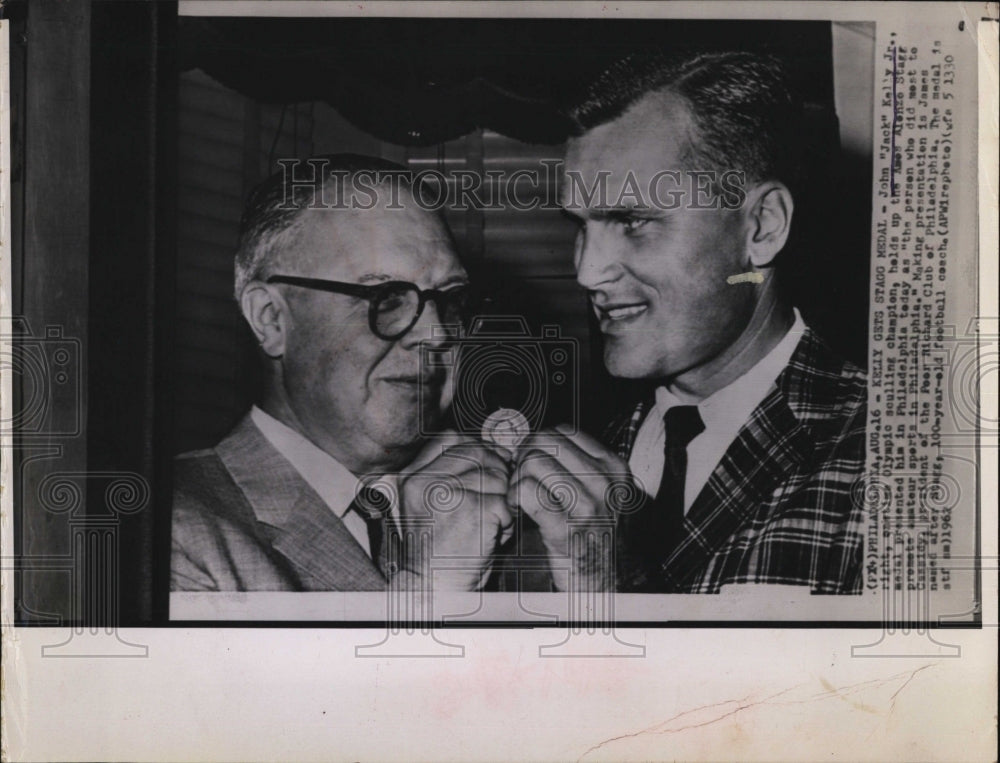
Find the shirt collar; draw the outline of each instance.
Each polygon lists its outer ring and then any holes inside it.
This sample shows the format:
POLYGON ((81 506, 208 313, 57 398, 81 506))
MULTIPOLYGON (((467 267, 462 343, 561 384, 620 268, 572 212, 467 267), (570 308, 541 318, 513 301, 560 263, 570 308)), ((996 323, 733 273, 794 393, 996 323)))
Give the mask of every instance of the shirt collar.
MULTIPOLYGON (((775 347, 748 371, 725 387, 718 390, 698 404, 698 409, 707 430, 730 429, 734 423, 738 429, 748 419, 750 414, 764 398, 774 384, 778 376, 790 360, 806 326, 797 308, 793 308, 795 318, 792 326, 775 347)), ((655 391, 657 413, 660 418, 672 407, 686 404, 665 386, 660 386, 655 391)))
POLYGON ((337 516, 344 517, 355 498, 358 480, 347 468, 303 436, 256 406, 252 406, 251 415, 253 422, 276 450, 285 457, 320 497, 337 516))

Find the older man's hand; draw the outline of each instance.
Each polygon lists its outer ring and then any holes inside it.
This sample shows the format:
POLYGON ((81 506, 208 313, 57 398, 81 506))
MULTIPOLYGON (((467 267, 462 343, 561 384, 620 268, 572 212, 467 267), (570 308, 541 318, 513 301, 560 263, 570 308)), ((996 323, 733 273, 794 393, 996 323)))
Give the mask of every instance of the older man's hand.
POLYGON ((404 526, 429 528, 430 543, 420 543, 418 548, 409 549, 412 571, 422 575, 432 574, 434 590, 479 590, 490 575, 494 551, 513 532, 513 517, 507 506, 509 479, 507 462, 490 446, 452 432, 431 441, 400 477, 400 511, 404 526))
POLYGON ((618 514, 636 508, 640 497, 626 463, 591 437, 561 426, 534 434, 518 447, 508 494, 508 505, 521 509, 538 524, 548 555, 554 583, 559 590, 614 590, 615 534, 618 514))

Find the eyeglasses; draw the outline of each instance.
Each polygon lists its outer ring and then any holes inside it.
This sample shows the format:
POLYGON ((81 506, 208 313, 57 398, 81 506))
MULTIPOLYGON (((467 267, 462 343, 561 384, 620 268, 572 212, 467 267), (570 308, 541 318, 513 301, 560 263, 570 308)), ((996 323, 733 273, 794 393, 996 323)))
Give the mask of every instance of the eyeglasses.
POLYGON ((271 284, 276 283, 347 295, 367 300, 369 304, 368 318, 371 331, 379 338, 388 341, 399 339, 412 329, 419 319, 428 301, 434 301, 442 324, 461 326, 468 315, 471 299, 469 285, 460 285, 443 290, 437 289, 422 290, 412 282, 392 281, 371 285, 364 285, 296 276, 275 275, 267 278, 266 283, 271 284))

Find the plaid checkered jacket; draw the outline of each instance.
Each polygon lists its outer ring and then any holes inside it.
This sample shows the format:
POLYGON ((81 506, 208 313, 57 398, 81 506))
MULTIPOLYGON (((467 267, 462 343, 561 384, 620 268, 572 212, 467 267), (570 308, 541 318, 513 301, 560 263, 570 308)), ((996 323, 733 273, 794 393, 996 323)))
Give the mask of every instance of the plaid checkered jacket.
MULTIPOLYGON (((642 592, 713 593, 730 584, 776 584, 809 586, 813 593, 861 593, 863 504, 855 498, 865 468, 866 373, 838 357, 808 328, 771 392, 751 414, 689 510, 679 542, 667 553, 662 539, 652 538, 643 530, 646 507, 620 519, 619 586, 622 591, 642 592)), ((622 458, 629 459, 639 428, 654 402, 647 398, 630 413, 614 420, 605 432, 605 440, 622 458)))

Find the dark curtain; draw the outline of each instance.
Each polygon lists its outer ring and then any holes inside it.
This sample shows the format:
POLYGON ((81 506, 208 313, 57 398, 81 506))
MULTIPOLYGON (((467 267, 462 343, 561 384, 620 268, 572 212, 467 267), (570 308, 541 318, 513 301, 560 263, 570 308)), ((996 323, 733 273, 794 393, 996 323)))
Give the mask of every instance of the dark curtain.
POLYGON ((16 31, 12 68, 12 96, 19 105, 12 135, 14 218, 13 255, 17 324, 25 328, 14 373, 16 498, 15 545, 20 575, 15 596, 18 621, 25 624, 102 626, 146 624, 166 614, 163 544, 169 544, 169 445, 164 413, 169 407, 168 353, 173 260, 174 140, 172 94, 176 87, 176 3, 34 1, 5 7, 16 31))
POLYGON ((744 49, 775 53, 783 57, 812 102, 828 105, 833 102, 829 60, 816 52, 829 49, 829 24, 812 22, 787 23, 656 20, 488 19, 266 19, 182 18, 180 64, 183 69, 200 68, 230 88, 263 102, 325 101, 361 129, 385 141, 401 145, 433 145, 462 136, 481 126, 528 143, 560 143, 568 127, 561 112, 579 97, 582 86, 618 58, 633 52, 744 49))
MULTIPOLYGON (((176 3, 96 2, 92 4, 90 187, 91 208, 90 327, 88 338, 88 471, 93 472, 130 472, 143 476, 149 487, 146 508, 133 512, 117 512, 119 557, 118 589, 122 624, 148 623, 154 616, 165 619, 169 538, 171 428, 167 425, 170 408, 171 295, 174 288, 175 237, 176 70, 176 3)), ((109 509, 106 480, 89 480, 88 513, 93 516, 109 509)))

